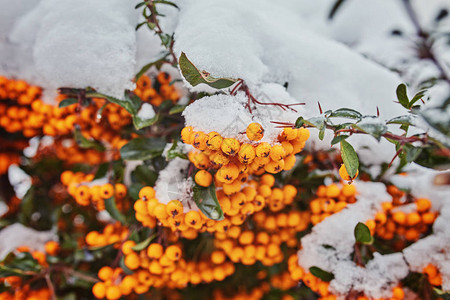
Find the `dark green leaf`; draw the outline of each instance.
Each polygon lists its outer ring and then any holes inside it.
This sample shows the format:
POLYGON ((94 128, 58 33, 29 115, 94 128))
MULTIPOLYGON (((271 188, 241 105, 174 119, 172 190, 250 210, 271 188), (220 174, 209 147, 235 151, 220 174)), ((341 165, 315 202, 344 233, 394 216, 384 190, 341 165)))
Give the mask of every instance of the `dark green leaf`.
POLYGON ((169 48, 170 45, 172 41, 173 37, 171 35, 167 34, 160 34, 160 37, 162 45, 163 45, 167 48, 169 48))
POLYGON ((122 159, 127 160, 145 160, 153 158, 162 154, 166 143, 163 139, 159 138, 135 138, 122 147, 120 151, 122 159))
POLYGON ((95 92, 88 92, 87 91, 86 96, 90 98, 103 98, 111 102, 119 105, 129 112, 131 115, 135 115, 140 107, 141 103, 140 99, 137 97, 130 98, 126 93, 124 96, 124 100, 120 99, 95 92))
POLYGON ((224 215, 216 195, 216 188, 213 182, 208 188, 202 187, 196 184, 193 188, 193 198, 195 202, 201 211, 209 218, 215 220, 220 220, 224 219, 224 215))
POLYGON ((105 200, 105 208, 107 212, 111 215, 111 217, 120 222, 123 224, 127 223, 126 222, 126 218, 125 217, 118 209, 115 202, 115 197, 112 197, 105 200))
POLYGON ((167 51, 165 51, 160 53, 159 58, 154 61, 149 63, 142 67, 140 71, 136 74, 135 79, 136 77, 136 81, 144 74, 153 66, 156 66, 158 70, 159 69, 169 55, 170 53, 167 51))
POLYGON ((105 177, 106 174, 109 168, 109 163, 107 162, 103 163, 98 167, 96 174, 95 172, 95 175, 94 180, 97 179, 105 177))
POLYGON ((407 94, 407 89, 405 84, 400 84, 397 88, 396 92, 398 101, 403 107, 408 108, 409 100, 407 94))
POLYGON ((142 2, 138 3, 135 7, 135 9, 137 9, 147 4, 147 1, 142 2))
POLYGON ((199 71, 195 66, 186 56, 184 52, 182 52, 179 59, 179 67, 183 76, 192 86, 196 86, 199 84, 203 83, 217 89, 221 89, 229 87, 234 84, 238 80, 227 78, 215 78, 211 76, 208 72, 204 71, 199 71))
POLYGON ((60 107, 58 108, 63 108, 71 105, 74 104, 78 103, 78 99, 74 98, 66 98, 60 102, 58 106, 60 107))
POLYGON ((133 117, 133 124, 135 128, 139 130, 140 129, 150 126, 156 123, 156 122, 159 118, 159 116, 157 115, 150 119, 142 119, 136 115, 134 116, 133 117))
POLYGON ((155 171, 151 170, 148 166, 144 165, 139 165, 133 170, 132 175, 131 173, 133 179, 138 182, 143 184, 144 185, 153 186, 157 179, 158 175, 155 171))
POLYGON ((171 115, 183 112, 186 107, 186 105, 176 105, 174 106, 170 109, 169 114, 171 115))
POLYGON ((299 117, 296 121, 295 123, 295 127, 298 128, 302 127, 304 125, 304 121, 303 117, 299 117))
POLYGON ((334 279, 334 275, 332 273, 325 271, 318 267, 314 266, 309 268, 310 273, 316 277, 326 282, 328 282, 334 279))
POLYGON ((174 3, 169 1, 161 0, 155 0, 154 3, 157 3, 169 5, 174 7, 178 9, 180 8, 174 3))
POLYGON ((415 103, 419 100, 422 99, 425 94, 425 91, 421 91, 417 93, 411 100, 408 105, 408 108, 412 108, 414 104, 415 103))
POLYGON ((342 5, 345 1, 346 0, 336 0, 332 8, 329 13, 328 18, 328 19, 332 19, 335 15, 338 10, 342 5))
POLYGON ((75 140, 80 147, 85 149, 92 148, 98 151, 104 151, 105 149, 103 145, 99 142, 92 139, 93 140, 85 138, 81 132, 79 125, 75 126, 74 137, 75 140))
POLYGON ((355 177, 356 173, 358 170, 359 166, 359 162, 358 157, 354 149, 346 140, 341 140, 340 143, 341 156, 348 174, 351 178, 355 177))
POLYGON ((133 249, 135 251, 139 251, 143 250, 148 247, 148 246, 151 242, 151 241, 155 239, 157 235, 155 232, 154 234, 148 237, 148 238, 132 247, 131 249, 133 249))
POLYGON ((350 136, 346 135, 339 135, 337 136, 336 136, 332 139, 331 144, 332 145, 334 145, 342 141, 343 140, 347 139, 350 136))
POLYGON ((372 244, 373 242, 373 238, 368 227, 363 223, 359 222, 356 226, 354 230, 355 241, 363 244, 372 244))
POLYGON ((330 117, 340 117, 345 118, 358 119, 362 117, 362 114, 355 110, 347 108, 340 108, 342 109, 337 109, 337 110, 332 112, 329 116, 330 117))

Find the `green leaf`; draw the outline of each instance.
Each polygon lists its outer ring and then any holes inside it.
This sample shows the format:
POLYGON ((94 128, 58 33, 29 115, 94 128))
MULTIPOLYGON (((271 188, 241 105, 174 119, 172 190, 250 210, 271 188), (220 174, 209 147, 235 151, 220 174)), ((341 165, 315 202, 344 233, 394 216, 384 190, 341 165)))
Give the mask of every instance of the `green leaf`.
POLYGON ((154 234, 153 234, 143 241, 137 244, 130 249, 133 249, 135 251, 139 251, 143 250, 148 247, 148 246, 151 242, 151 241, 155 239, 157 235, 155 232, 154 234))
POLYGON ((156 123, 156 122, 159 118, 159 116, 157 115, 150 119, 142 119, 136 115, 134 115, 133 118, 133 124, 135 128, 139 130, 140 129, 150 126, 156 123))
POLYGON ((171 115, 183 112, 186 107, 186 105, 176 105, 172 107, 169 112, 169 115, 171 115))
POLYGON ((151 170, 148 166, 144 165, 138 165, 133 171, 131 175, 134 180, 144 185, 153 186, 157 179, 158 175, 155 171, 151 170))
POLYGON ((426 90, 421 90, 423 91, 418 92, 411 100, 408 105, 409 110, 413 106, 418 100, 422 99, 425 94, 426 90))
POLYGON ((337 136, 336 136, 332 139, 331 144, 332 145, 334 145, 341 142, 342 141, 348 138, 350 136, 348 135, 339 135, 337 136))
POLYGON ((338 117, 356 119, 360 119, 362 116, 362 114, 355 110, 347 108, 340 108, 342 109, 338 109, 330 114, 329 117, 338 117))
POLYGON ((346 0, 336 0, 332 8, 329 13, 328 18, 328 19, 332 19, 335 15, 338 10, 342 5, 345 1, 346 0))
POLYGON ((182 52, 179 59, 179 65, 181 72, 183 76, 192 86, 196 86, 202 83, 206 84, 216 89, 221 89, 229 87, 235 83, 238 79, 222 78, 215 78, 211 76, 208 72, 204 71, 199 71, 195 66, 186 56, 184 52, 182 52))
POLYGON ((159 58, 149 63, 142 67, 140 71, 136 74, 135 79, 136 77, 136 81, 144 74, 153 66, 157 67, 158 70, 166 60, 166 58, 171 54, 167 51, 163 51, 162 53, 161 51, 159 58))
POLYGON ((96 174, 95 172, 95 175, 94 180, 97 179, 105 177, 106 174, 109 168, 109 163, 107 162, 103 163, 98 167, 96 174))
POLYGON ((354 230, 355 241, 363 244, 369 245, 373 243, 373 238, 368 227, 363 223, 359 222, 356 226, 354 230))
POLYGON ((340 143, 341 156, 348 174, 352 179, 356 174, 358 170, 359 166, 359 162, 358 157, 354 149, 346 140, 341 140, 340 143))
POLYGON ((388 124, 394 124, 409 125, 413 125, 413 121, 415 118, 415 116, 413 115, 403 115, 401 116, 395 117, 386 122, 388 124))
POLYGON ((173 144, 167 153, 167 160, 170 160, 176 158, 174 157, 178 157, 184 159, 188 159, 187 155, 185 153, 181 152, 183 150, 179 148, 178 147, 178 140, 174 140, 173 144))
POLYGON ((123 100, 103 94, 95 92, 87 92, 85 97, 94 98, 103 98, 111 102, 119 105, 129 112, 132 115, 136 115, 141 104, 141 100, 137 97, 130 97, 129 95, 125 94, 123 100))
POLYGON ((179 9, 179 7, 174 3, 169 1, 161 0, 155 0, 154 3, 165 4, 176 8, 179 9))
POLYGON ((407 94, 407 89, 405 84, 400 84, 397 88, 396 90, 397 98, 399 102, 403 107, 408 108, 409 100, 407 94))
POLYGON ((120 151, 122 159, 127 160, 145 160, 154 158, 161 155, 167 142, 160 138, 135 138, 122 147, 120 151))
POLYGON ((105 200, 105 208, 108 213, 116 220, 124 224, 126 223, 126 219, 125 217, 118 209, 115 202, 115 198, 114 196, 105 200))
POLYGON ((138 3, 135 7, 135 9, 137 9, 147 4, 147 1, 142 2, 138 3))
POLYGON ((302 127, 304 125, 304 121, 303 117, 299 117, 296 121, 295 123, 295 127, 298 128, 302 127))
POLYGON ((353 128, 360 130, 366 133, 371 135, 377 139, 379 141, 382 135, 387 132, 388 128, 385 124, 380 122, 379 119, 371 116, 367 116, 360 122, 352 125, 353 128))
POLYGON ((63 100, 58 104, 59 108, 63 108, 74 104, 78 103, 78 99, 74 98, 67 98, 63 100))
POLYGON ((208 188, 202 187, 196 184, 193 188, 193 198, 195 202, 201 211, 209 218, 215 220, 220 220, 224 219, 224 215, 216 195, 216 188, 213 182, 208 188))
POLYGON ((334 275, 332 273, 325 271, 318 267, 314 266, 313 266, 309 268, 310 273, 314 275, 316 277, 326 282, 328 282, 334 279, 334 275))
POLYGON ((75 127, 74 136, 74 138, 77 143, 80 147, 85 149, 92 148, 98 151, 104 151, 105 149, 103 145, 99 142, 95 140, 88 139, 82 135, 80 128, 77 124, 75 127))
POLYGON ((172 35, 166 34, 161 34, 159 35, 161 40, 162 45, 163 45, 167 48, 169 48, 171 43, 172 43, 173 37, 172 35))

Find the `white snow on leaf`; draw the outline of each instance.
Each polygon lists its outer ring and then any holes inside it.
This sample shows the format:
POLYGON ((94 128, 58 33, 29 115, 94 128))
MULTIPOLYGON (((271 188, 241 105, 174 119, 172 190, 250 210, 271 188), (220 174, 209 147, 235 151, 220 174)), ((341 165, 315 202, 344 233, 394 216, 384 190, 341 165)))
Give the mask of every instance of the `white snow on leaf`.
POLYGON ((57 240, 57 234, 53 231, 37 231, 33 229, 27 227, 19 223, 15 223, 6 227, 0 231, 0 259, 3 259, 6 255, 20 246, 28 246, 32 250, 43 251, 45 250, 44 246, 47 241, 53 240, 57 240))
POLYGON ((143 103, 136 116, 143 120, 149 120, 155 117, 155 112, 152 105, 148 103, 143 103))

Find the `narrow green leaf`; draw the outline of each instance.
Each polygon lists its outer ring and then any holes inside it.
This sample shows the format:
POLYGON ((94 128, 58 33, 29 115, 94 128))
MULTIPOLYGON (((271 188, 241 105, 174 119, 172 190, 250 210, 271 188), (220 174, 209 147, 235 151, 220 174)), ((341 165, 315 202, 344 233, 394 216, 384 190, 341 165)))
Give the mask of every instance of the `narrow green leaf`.
POLYGON ((166 58, 168 57, 170 53, 168 51, 164 51, 160 53, 159 57, 155 60, 149 63, 142 67, 140 71, 137 73, 135 77, 136 81, 144 74, 153 66, 157 67, 157 69, 160 69, 161 65, 165 62, 166 58))
POLYGON ((138 129, 138 130, 152 125, 155 124, 159 117, 158 115, 155 115, 153 118, 144 120, 145 119, 142 119, 136 115, 134 115, 133 118, 133 124, 136 129, 138 129))
POLYGON ((125 94, 124 99, 120 99, 103 94, 95 92, 87 92, 85 97, 94 98, 103 98, 111 102, 119 105, 129 112, 131 115, 135 115, 140 107, 141 103, 140 99, 137 97, 132 98, 125 94))
POLYGON ((346 0, 336 0, 332 8, 329 13, 328 18, 328 19, 332 19, 335 15, 336 13, 345 1, 346 0))
POLYGON ((74 137, 75 140, 80 147, 85 149, 92 148, 98 151, 104 151, 105 149, 103 145, 100 142, 93 140, 85 138, 81 132, 79 125, 75 126, 74 137))
POLYGON ((196 184, 193 188, 193 198, 195 202, 201 211, 209 218, 215 220, 220 220, 224 219, 224 215, 216 195, 216 188, 213 182, 208 188, 202 187, 196 184))
POLYGON ((359 222, 356 226, 354 230, 354 234, 356 242, 369 245, 373 243, 373 238, 368 227, 363 223, 359 222))
POLYGON ((178 157, 184 159, 188 159, 188 158, 186 154, 182 152, 182 148, 179 148, 178 145, 178 140, 174 140, 173 144, 167 153, 167 160, 170 160, 176 158, 174 157, 178 157))
POLYGON ((186 105, 177 105, 173 106, 169 111, 170 116, 171 115, 183 112, 186 107, 186 105))
POLYGON ((154 234, 153 234, 143 241, 139 243, 132 247, 130 248, 133 249, 135 251, 139 251, 143 250, 148 247, 148 246, 151 242, 151 241, 155 239, 157 235, 155 232, 154 234))
POLYGON ((135 7, 135 9, 137 9, 141 7, 142 7, 142 6, 147 4, 147 1, 142 2, 138 3, 135 7))
POLYGON ((78 99, 74 98, 67 98, 63 100, 58 104, 59 108, 63 108, 74 104, 78 103, 78 99))
POLYGON ((425 90, 421 90, 423 91, 418 92, 411 100, 408 105, 408 108, 411 109, 413 107, 414 103, 415 103, 421 99, 422 99, 425 94, 425 90))
POLYGON ((299 119, 298 117, 295 123, 295 127, 298 128, 302 127, 304 125, 304 121, 303 117, 299 117, 299 119))
POLYGON ((318 267, 314 266, 313 266, 309 268, 310 273, 314 275, 316 277, 326 282, 328 282, 334 279, 334 275, 332 273, 325 271, 318 267))
POLYGON ((138 165, 133 171, 131 175, 133 180, 133 182, 137 182, 143 184, 141 185, 154 186, 155 183, 158 176, 156 172, 145 165, 138 165))
POLYGON ((105 177, 106 174, 109 168, 109 163, 107 162, 103 163, 98 167, 96 174, 95 172, 95 175, 94 180, 97 179, 105 177))
POLYGON ((154 3, 165 4, 176 8, 179 9, 179 7, 174 3, 170 1, 160 0, 155 0, 154 3))
POLYGON ((216 89, 221 89, 229 87, 235 83, 238 79, 222 78, 215 78, 211 76, 208 72, 204 71, 199 71, 195 66, 186 56, 184 52, 182 52, 179 59, 179 67, 184 78, 193 86, 203 83, 208 85, 216 89))
POLYGON ((397 98, 399 102, 403 107, 408 108, 409 100, 407 94, 407 89, 405 84, 400 84, 397 88, 396 90, 397 98))
POLYGON ((122 147, 120 151, 122 159, 127 160, 145 160, 153 158, 161 155, 167 142, 160 138, 135 138, 122 147))
POLYGON ((350 136, 346 135, 339 135, 337 136, 336 136, 332 139, 331 144, 332 145, 334 145, 341 142, 341 141, 346 139, 350 136))
POLYGON ((341 156, 348 174, 352 179, 356 174, 358 170, 359 166, 359 162, 358 157, 353 147, 345 140, 341 140, 340 143, 341 156))
POLYGON ((337 110, 332 112, 329 116, 330 117, 340 117, 345 118, 358 119, 362 117, 362 114, 355 110, 347 108, 340 108, 342 109, 337 109, 337 110))
POLYGON ((126 223, 126 219, 125 217, 118 209, 115 202, 115 198, 114 196, 105 200, 105 208, 108 213, 116 220, 124 224, 126 223))

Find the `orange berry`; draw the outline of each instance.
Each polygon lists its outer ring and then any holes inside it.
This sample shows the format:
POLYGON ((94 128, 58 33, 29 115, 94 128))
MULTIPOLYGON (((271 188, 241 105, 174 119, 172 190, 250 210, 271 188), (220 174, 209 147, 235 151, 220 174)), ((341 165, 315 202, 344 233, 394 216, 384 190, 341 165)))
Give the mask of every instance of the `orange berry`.
POLYGON ((140 264, 140 259, 138 255, 135 253, 133 252, 125 256, 124 261, 125 267, 126 265, 129 269, 134 270, 138 268, 140 264))
POLYGON ((158 259, 162 257, 164 252, 164 250, 161 244, 157 243, 153 243, 149 245, 147 249, 147 253, 148 257, 154 259, 158 259))
POLYGON ((111 285, 113 286, 108 286, 106 289, 106 299, 111 300, 116 300, 120 298, 121 296, 121 292, 118 286, 111 285))
POLYGON ((139 193, 139 198, 144 200, 148 200, 154 198, 155 194, 155 189, 154 191, 153 187, 147 186, 141 189, 139 193))
POLYGON ((174 218, 183 214, 183 206, 181 202, 177 200, 172 200, 167 204, 166 208, 166 212, 170 217, 174 218))
POLYGON ((222 251, 220 250, 216 250, 211 253, 211 261, 215 264, 222 264, 226 259, 225 253, 222 251))
POLYGON ((239 141, 233 138, 224 138, 221 147, 222 152, 230 156, 234 155, 239 152, 240 145, 239 141))
POLYGON ((357 170, 355 175, 352 177, 349 175, 344 164, 342 164, 339 170, 339 174, 342 179, 347 181, 351 181, 355 179, 358 175, 359 174, 359 170, 357 170))
POLYGON ((200 170, 196 173, 195 178, 195 182, 199 185, 204 187, 208 187, 211 185, 212 181, 212 176, 208 171, 204 170, 200 170))
POLYGON ((98 282, 96 283, 95 283, 92 289, 92 292, 95 297, 99 299, 101 299, 105 297, 106 295, 106 286, 104 282, 98 282))
POLYGON ((221 144, 222 146, 223 139, 219 133, 212 131, 214 132, 210 132, 207 136, 207 139, 206 144, 208 148, 215 151, 221 149, 221 144))
POLYGON ((428 199, 424 198, 420 198, 415 201, 417 207, 417 211, 420 212, 424 212, 428 211, 431 207, 431 201, 428 199))
POLYGON ((255 148, 250 144, 242 144, 240 149, 238 153, 238 157, 240 162, 246 164, 248 164, 252 162, 256 156, 255 152, 255 148))
POLYGON ((105 266, 101 268, 98 273, 98 276, 101 280, 106 281, 112 278, 114 271, 111 267, 107 266, 105 266))
POLYGON ((271 147, 269 143, 263 142, 264 143, 260 143, 255 149, 255 153, 257 157, 264 158, 269 157, 271 149, 271 147))
POLYGON ((55 256, 59 252, 60 248, 60 246, 58 242, 54 241, 50 241, 45 244, 45 252, 50 255, 55 256))
POLYGON ((253 141, 258 141, 262 139, 264 135, 264 130, 262 126, 258 123, 254 123, 256 122, 249 124, 246 130, 246 134, 249 139, 253 141))
POLYGON ((411 212, 406 215, 406 224, 409 226, 414 226, 420 223, 421 219, 420 215, 416 212, 411 212))
POLYGON ((180 259, 182 254, 182 251, 180 247, 176 245, 170 245, 165 251, 165 255, 167 255, 167 259, 168 258, 173 261, 176 261, 180 259))
POLYGON ((121 249, 123 254, 126 255, 130 254, 134 252, 133 248, 132 250, 131 248, 135 246, 137 244, 132 240, 126 240, 122 245, 121 249))
POLYGON ((197 211, 190 211, 185 214, 185 218, 184 220, 187 225, 195 229, 200 229, 202 226, 203 225, 201 221, 202 221, 202 219, 200 213, 197 211))
POLYGON ((109 184, 105 184, 100 187, 100 195, 103 199, 107 199, 112 197, 114 194, 114 186, 108 183, 109 184))

